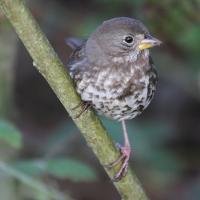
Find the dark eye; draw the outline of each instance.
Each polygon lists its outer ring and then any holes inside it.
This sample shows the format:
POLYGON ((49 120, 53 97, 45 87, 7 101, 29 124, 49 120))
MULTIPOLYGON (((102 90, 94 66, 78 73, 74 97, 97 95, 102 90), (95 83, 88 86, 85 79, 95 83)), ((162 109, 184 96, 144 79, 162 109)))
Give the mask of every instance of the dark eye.
POLYGON ((126 43, 131 44, 133 41, 133 37, 131 36, 126 36, 124 40, 126 43))

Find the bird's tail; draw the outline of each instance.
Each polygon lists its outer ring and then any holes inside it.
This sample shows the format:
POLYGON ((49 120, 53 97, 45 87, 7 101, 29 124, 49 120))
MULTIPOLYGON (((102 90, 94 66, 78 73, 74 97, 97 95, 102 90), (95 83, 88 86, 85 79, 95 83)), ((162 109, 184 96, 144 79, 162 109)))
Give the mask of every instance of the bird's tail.
POLYGON ((66 38, 65 41, 66 44, 74 50, 82 46, 82 45, 85 41, 85 39, 77 38, 66 38))

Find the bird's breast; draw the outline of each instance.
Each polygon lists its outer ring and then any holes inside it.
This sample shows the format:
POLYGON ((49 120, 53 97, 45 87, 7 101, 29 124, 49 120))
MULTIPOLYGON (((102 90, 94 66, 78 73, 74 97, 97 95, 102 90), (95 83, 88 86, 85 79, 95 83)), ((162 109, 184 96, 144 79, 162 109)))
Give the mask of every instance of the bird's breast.
POLYGON ((77 89, 81 96, 84 101, 92 102, 94 108, 99 112, 104 115, 113 119, 121 120, 126 119, 130 119, 141 113, 148 105, 153 96, 155 89, 154 81, 153 81, 155 74, 150 71, 148 73, 143 70, 139 67, 135 66, 125 70, 121 69, 110 68, 104 69, 96 73, 87 73, 83 74, 82 78, 77 84, 77 89))

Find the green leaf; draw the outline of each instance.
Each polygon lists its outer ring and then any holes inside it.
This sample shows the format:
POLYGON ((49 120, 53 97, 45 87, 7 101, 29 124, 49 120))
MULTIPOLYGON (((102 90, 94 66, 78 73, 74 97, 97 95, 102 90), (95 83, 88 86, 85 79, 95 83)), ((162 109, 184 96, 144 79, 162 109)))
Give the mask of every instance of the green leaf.
POLYGON ((29 160, 19 161, 13 164, 14 168, 23 172, 30 175, 36 176, 40 176, 45 173, 62 179, 66 178, 70 179, 74 181, 89 181, 94 180, 96 179, 96 175, 93 169, 87 165, 79 161, 71 159, 59 158, 55 159, 52 159, 47 161, 43 160, 29 160))
POLYGON ((29 175, 36 176, 41 176, 44 172, 46 169, 46 162, 45 162, 41 160, 36 160, 36 159, 34 160, 24 160, 18 161, 13 164, 13 167, 18 170, 29 175))
POLYGON ((64 159, 60 158, 60 159, 49 160, 48 163, 47 169, 48 173, 54 176, 61 178, 68 178, 73 180, 74 181, 89 181, 96 179, 96 177, 95 173, 92 168, 91 168, 85 164, 79 161, 71 159, 64 159))
POLYGON ((20 148, 22 145, 22 136, 19 130, 18 130, 10 123, 6 121, 1 120, 0 123, 0 141, 2 141, 6 143, 15 148, 20 148))

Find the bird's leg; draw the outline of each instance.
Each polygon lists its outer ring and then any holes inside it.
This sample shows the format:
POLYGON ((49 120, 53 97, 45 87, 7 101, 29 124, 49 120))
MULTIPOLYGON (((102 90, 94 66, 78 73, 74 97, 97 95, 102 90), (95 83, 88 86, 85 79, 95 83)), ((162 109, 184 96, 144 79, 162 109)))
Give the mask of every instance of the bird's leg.
POLYGON ((118 163, 122 162, 122 164, 119 171, 116 173, 113 179, 113 181, 117 181, 121 180, 121 178, 125 176, 127 172, 128 166, 128 162, 130 157, 131 149, 130 144, 126 127, 125 121, 123 119, 122 124, 124 140, 124 146, 119 145, 119 144, 117 145, 120 150, 121 155, 118 159, 111 163, 112 164, 107 165, 108 168, 112 168, 118 164, 118 163))
POLYGON ((81 111, 74 117, 76 119, 80 117, 83 113, 89 109, 92 105, 90 102, 80 102, 80 104, 79 104, 75 107, 72 109, 74 110, 80 107, 81 107, 81 111))
POLYGON ((130 158, 131 148, 128 136, 128 133, 126 127, 125 121, 123 119, 122 124, 122 125, 124 140, 124 146, 121 146, 119 147, 120 149, 122 160, 121 158, 122 162, 122 166, 121 166, 119 171, 117 173, 114 178, 114 181, 118 181, 123 177, 126 175, 128 167, 128 163, 130 158))

